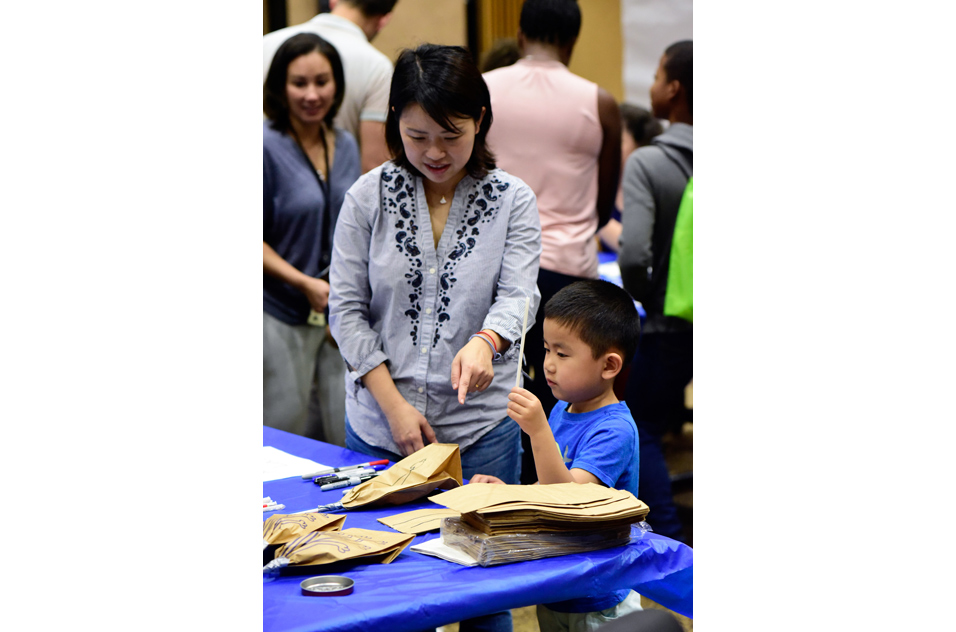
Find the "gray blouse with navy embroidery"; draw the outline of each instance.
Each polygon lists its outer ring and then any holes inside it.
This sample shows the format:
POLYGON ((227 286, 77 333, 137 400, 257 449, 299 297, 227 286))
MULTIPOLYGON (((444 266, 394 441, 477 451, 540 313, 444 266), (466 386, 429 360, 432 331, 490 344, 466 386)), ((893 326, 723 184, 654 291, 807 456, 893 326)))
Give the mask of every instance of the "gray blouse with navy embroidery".
POLYGON ((361 177, 347 193, 335 228, 330 276, 331 290, 329 301, 331 331, 348 366, 346 413, 353 430, 367 443, 398 453, 384 413, 359 378, 385 361, 401 395, 425 416, 441 443, 457 443, 464 450, 507 417, 507 396, 516 381, 520 338, 526 299, 530 297, 527 328, 531 328, 540 297, 536 284, 541 246, 540 225, 534 193, 522 180, 497 168, 479 181, 466 175, 456 188, 447 221, 436 250, 421 178, 389 161, 361 177), (483 393, 470 393, 461 406, 451 385, 451 361, 473 333, 487 327, 513 343, 500 361, 494 363, 494 381, 483 393))

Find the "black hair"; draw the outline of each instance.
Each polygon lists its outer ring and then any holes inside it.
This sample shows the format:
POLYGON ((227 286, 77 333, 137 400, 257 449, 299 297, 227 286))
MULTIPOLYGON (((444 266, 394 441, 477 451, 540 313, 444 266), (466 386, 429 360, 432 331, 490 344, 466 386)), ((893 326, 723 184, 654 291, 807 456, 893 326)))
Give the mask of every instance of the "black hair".
POLYGON ((668 81, 677 80, 683 88, 686 96, 688 111, 692 112, 693 55, 692 40, 682 40, 671 45, 664 51, 664 70, 668 81))
POLYGON ((288 66, 298 57, 314 52, 321 54, 330 62, 336 90, 332 105, 323 120, 330 128, 343 100, 345 89, 345 79, 340 57, 334 46, 314 33, 300 33, 289 38, 278 48, 269 69, 263 88, 264 92, 263 111, 271 121, 271 126, 278 131, 285 132, 290 129, 289 109, 287 100, 286 89, 288 66))
POLYGON ((358 9, 367 17, 372 17, 383 16, 391 12, 398 0, 339 0, 345 3, 353 6, 358 9))
POLYGON ((661 123, 651 112, 644 108, 630 103, 624 103, 619 106, 623 125, 638 146, 643 146, 649 143, 651 139, 663 133, 663 127, 661 123))
POLYGON ((623 365, 627 366, 636 351, 641 334, 640 319, 633 298, 622 288, 605 280, 589 279, 574 282, 558 291, 546 304, 544 310, 544 319, 551 319, 574 332, 591 349, 594 359, 613 349, 622 353, 623 365))
POLYGON ((578 36, 581 26, 581 12, 576 0, 525 0, 521 10, 519 25, 522 32, 530 40, 561 46, 572 44, 578 36))
POLYGON ((474 178, 481 178, 496 167, 494 156, 486 142, 486 137, 493 121, 489 90, 469 52, 462 47, 423 44, 416 48, 404 50, 397 59, 392 77, 385 129, 386 142, 396 164, 418 175, 422 175, 407 158, 399 129, 399 120, 406 105, 417 104, 440 126, 451 132, 461 132, 453 125, 452 118, 470 118, 477 123, 481 118, 481 124, 475 138, 472 154, 464 169, 474 178), (482 107, 485 111, 482 119, 482 107))
POLYGON ((502 38, 495 41, 492 47, 483 54, 480 63, 480 71, 483 73, 499 68, 509 66, 520 60, 521 54, 516 38, 502 38))

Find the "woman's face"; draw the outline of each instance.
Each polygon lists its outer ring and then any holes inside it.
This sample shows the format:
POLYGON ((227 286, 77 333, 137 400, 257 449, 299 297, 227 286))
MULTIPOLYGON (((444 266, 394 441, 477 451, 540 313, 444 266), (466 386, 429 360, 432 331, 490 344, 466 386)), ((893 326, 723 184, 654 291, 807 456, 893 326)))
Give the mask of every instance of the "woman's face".
POLYGON ((321 123, 334 102, 336 87, 331 65, 327 58, 316 50, 296 58, 289 64, 287 71, 286 94, 291 119, 305 125, 313 125, 321 123))
POLYGON ((477 122, 470 118, 452 118, 451 122, 459 131, 448 131, 436 122, 416 102, 405 106, 399 119, 399 130, 407 158, 427 179, 436 184, 457 184, 465 174, 465 168, 472 155, 475 141, 484 113, 484 107, 477 122))

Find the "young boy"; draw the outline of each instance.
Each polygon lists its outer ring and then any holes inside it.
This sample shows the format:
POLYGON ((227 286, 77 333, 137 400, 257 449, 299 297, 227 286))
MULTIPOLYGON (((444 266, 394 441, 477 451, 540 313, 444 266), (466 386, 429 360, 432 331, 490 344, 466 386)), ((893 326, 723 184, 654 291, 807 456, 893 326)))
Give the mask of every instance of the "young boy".
MULTIPOLYGON (((633 299, 620 287, 602 280, 583 280, 564 287, 547 302, 544 309, 544 376, 558 402, 547 419, 538 399, 528 390, 516 387, 509 394, 508 414, 529 435, 539 484, 575 482, 593 483, 626 490, 637 496, 639 465, 638 437, 636 427, 626 404, 618 400, 613 391, 615 378, 636 351, 640 335, 640 321, 633 299)), ((624 589, 605 595, 538 605, 537 614, 541 631, 577 629, 583 622, 587 629, 641 608, 637 592, 624 589)), ((471 483, 502 483, 493 476, 476 474, 471 483)))

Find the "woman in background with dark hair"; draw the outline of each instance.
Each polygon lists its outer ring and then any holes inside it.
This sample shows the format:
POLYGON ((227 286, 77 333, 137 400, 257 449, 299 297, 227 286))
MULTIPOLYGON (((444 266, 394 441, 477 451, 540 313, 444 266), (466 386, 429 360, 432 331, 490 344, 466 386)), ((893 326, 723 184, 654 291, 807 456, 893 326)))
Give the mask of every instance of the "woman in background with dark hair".
POLYGON ((529 328, 540 297, 535 284, 540 252, 540 227, 534 193, 521 180, 498 169, 484 140, 493 119, 488 88, 467 51, 461 47, 426 45, 401 53, 393 73, 385 137, 395 159, 365 174, 348 192, 336 229, 331 270, 330 325, 349 370, 346 398, 346 444, 349 449, 396 461, 432 442, 459 444, 464 477, 493 468, 501 480, 517 484, 520 479, 520 428, 506 415, 508 394, 518 376, 522 320, 529 300, 529 328))
MULTIPOLYGON (((634 150, 650 143, 653 138, 663 133, 663 127, 660 120, 656 119, 650 111, 634 104, 628 103, 621 103, 620 110, 622 125, 621 158, 622 172, 627 159, 634 150)), ((598 231, 599 245, 604 252, 612 252, 617 253, 619 249, 619 239, 622 231, 621 218, 621 210, 623 206, 623 178, 619 183, 611 218, 608 223, 598 231)))
POLYGON ((264 85, 264 111, 268 119, 263 125, 263 326, 264 384, 263 395, 264 425, 303 435, 312 434, 307 426, 309 397, 319 349, 326 340, 325 312, 330 284, 324 279, 331 256, 332 232, 346 192, 361 173, 357 142, 347 131, 333 128, 332 121, 342 101, 345 88, 341 61, 335 48, 314 33, 303 33, 286 40, 276 53, 264 85))

